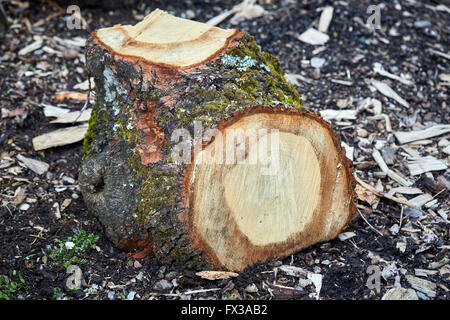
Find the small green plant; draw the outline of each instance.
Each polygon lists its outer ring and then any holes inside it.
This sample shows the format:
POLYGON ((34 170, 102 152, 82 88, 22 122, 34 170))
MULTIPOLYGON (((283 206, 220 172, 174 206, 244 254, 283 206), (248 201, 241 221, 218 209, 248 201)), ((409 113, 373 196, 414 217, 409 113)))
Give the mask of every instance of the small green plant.
POLYGON ((53 291, 53 295, 52 298, 56 300, 57 299, 62 296, 63 293, 62 292, 61 288, 57 287, 54 287, 53 291))
POLYGON ((0 300, 8 300, 10 299, 10 295, 22 289, 25 282, 24 278, 22 276, 21 272, 16 272, 12 270, 8 271, 8 276, 2 275, 0 275, 0 300), (19 282, 12 281, 15 279, 19 281, 19 282))
POLYGON ((55 260, 57 265, 61 265, 66 269, 72 264, 83 264, 87 263, 87 260, 80 257, 80 255, 89 249, 96 249, 96 243, 100 237, 92 233, 88 234, 83 230, 78 230, 73 237, 69 237, 63 241, 59 239, 55 239, 57 246, 48 248, 49 256, 55 260))

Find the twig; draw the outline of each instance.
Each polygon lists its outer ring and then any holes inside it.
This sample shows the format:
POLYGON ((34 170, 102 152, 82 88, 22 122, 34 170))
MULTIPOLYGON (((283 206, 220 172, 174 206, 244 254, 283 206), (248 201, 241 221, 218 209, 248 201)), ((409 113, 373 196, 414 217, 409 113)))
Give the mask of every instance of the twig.
POLYGON ((75 122, 80 118, 82 114, 85 110, 89 104, 90 102, 91 83, 90 79, 90 75, 88 75, 88 90, 87 97, 86 101, 79 114, 74 121, 75 122))
POLYGON ((436 55, 438 55, 445 58, 450 60, 450 55, 436 50, 430 49, 430 52, 436 55))
POLYGON ((371 225, 365 217, 360 211, 357 207, 357 210, 359 214, 372 230, 379 234, 380 236, 384 236, 383 234, 371 225))
POLYGON ((212 291, 217 291, 222 289, 218 288, 213 288, 211 289, 205 289, 193 290, 187 291, 182 294, 187 295, 193 294, 200 293, 202 293, 212 291))
POLYGON ((363 187, 368 190, 380 197, 384 197, 395 202, 402 204, 414 209, 422 212, 425 213, 424 211, 417 207, 404 200, 400 199, 378 190, 369 184, 363 181, 355 175, 354 176, 356 181, 363 187))
POLYGON ((402 205, 401 208, 400 218, 399 225, 399 230, 401 229, 403 218, 403 213, 404 209, 402 205))
POLYGON ((347 239, 347 241, 349 241, 355 248, 359 250, 359 248, 356 244, 352 239, 347 239))

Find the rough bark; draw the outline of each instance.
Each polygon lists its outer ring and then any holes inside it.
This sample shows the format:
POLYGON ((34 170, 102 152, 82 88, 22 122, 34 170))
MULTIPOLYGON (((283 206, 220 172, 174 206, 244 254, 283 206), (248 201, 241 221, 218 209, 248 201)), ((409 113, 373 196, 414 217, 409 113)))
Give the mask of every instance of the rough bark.
POLYGON ((7 24, 7 17, 4 9, 1 3, 0 4, 0 36, 3 36, 3 33, 5 33, 7 29, 8 25, 7 24))
MULTIPOLYGON (((142 249, 151 247, 155 255, 164 263, 181 265, 187 268, 223 268, 240 270, 251 264, 267 259, 286 255, 306 246, 335 237, 349 222, 354 213, 352 178, 348 162, 337 138, 328 124, 314 114, 300 110, 304 104, 295 89, 285 81, 279 61, 269 54, 262 52, 252 37, 236 30, 232 30, 219 49, 206 57, 188 57, 199 59, 194 64, 172 65, 166 56, 164 62, 118 52, 99 38, 99 31, 93 32, 86 45, 87 68, 95 80, 96 98, 84 143, 84 158, 80 171, 79 180, 84 199, 88 207, 104 226, 107 236, 122 249, 142 249), (289 128, 276 124, 272 126, 310 139, 320 165, 319 209, 313 211, 311 223, 303 230, 275 243, 255 243, 241 231, 229 213, 223 215, 217 210, 212 215, 197 210, 196 200, 200 197, 198 179, 194 178, 195 164, 178 164, 173 161, 171 152, 174 146, 171 136, 175 129, 186 128, 194 138, 194 121, 200 121, 204 130, 217 129, 222 132, 228 127, 244 123, 253 115, 268 117, 288 117, 289 128), (204 233, 198 221, 206 218, 215 219, 212 227, 204 233), (308 127, 316 128, 318 137, 308 133, 308 127), (211 238, 208 233, 221 234, 211 238), (330 150, 318 150, 325 145, 330 150), (221 249, 215 248, 217 240, 221 249)), ((204 148, 213 143, 212 139, 201 143, 204 148)), ((155 11, 160 17, 167 17, 162 11, 155 11)), ((166 45, 165 50, 177 50, 166 45)), ((208 35, 218 30, 207 30, 208 35)))

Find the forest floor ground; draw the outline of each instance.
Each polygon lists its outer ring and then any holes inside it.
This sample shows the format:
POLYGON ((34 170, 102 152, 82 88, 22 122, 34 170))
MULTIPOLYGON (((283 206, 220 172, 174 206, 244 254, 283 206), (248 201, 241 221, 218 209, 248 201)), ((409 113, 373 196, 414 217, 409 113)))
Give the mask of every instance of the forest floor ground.
POLYGON ((332 109, 344 111, 338 118, 327 115, 335 130, 352 154, 355 176, 380 191, 420 205, 423 211, 416 211, 357 185, 359 216, 340 238, 313 246, 280 260, 269 261, 247 268, 236 277, 213 281, 200 278, 191 270, 183 270, 161 265, 152 255, 137 260, 114 247, 105 237, 100 223, 88 213, 77 184, 78 171, 82 157, 82 142, 36 152, 33 148, 32 138, 68 125, 52 124, 44 114, 45 104, 80 111, 84 101, 57 100, 57 92, 81 90, 73 87, 85 81, 84 49, 78 40, 86 39, 92 30, 116 24, 132 24, 157 7, 176 15, 204 22, 232 7, 240 1, 150 1, 118 10, 81 7, 81 14, 88 24, 88 30, 68 30, 65 6, 62 12, 49 1, 13 1, 4 5, 12 25, 0 41, 0 104, 2 111, 0 130, 0 272, 6 282, 0 283, 0 298, 24 299, 314 299, 320 293, 320 299, 380 299, 391 289, 406 288, 411 295, 420 299, 450 299, 449 234, 449 210, 450 170, 438 166, 448 167, 450 133, 401 144, 394 134, 449 124, 450 14, 447 7, 431 1, 386 1, 381 7, 381 29, 373 30, 365 26, 371 1, 262 1, 266 14, 234 24, 227 20, 218 25, 223 28, 237 28, 254 36, 262 49, 280 58, 284 70, 305 100, 305 107, 316 112, 332 109), (99 237, 96 243, 79 254, 83 282, 79 290, 71 290, 65 285, 69 275, 48 248, 58 247, 57 239, 64 244, 81 230, 99 237), (311 26, 317 26, 323 6, 331 6, 335 9, 328 31, 329 41, 320 47, 301 42, 297 37, 311 26), (321 276, 320 281, 308 286, 299 286, 299 279, 283 271, 288 264, 321 276), (407 187, 396 182, 380 168, 373 156, 377 149, 390 169, 413 183, 407 187), (49 163, 48 172, 38 175, 18 159, 18 155, 49 163), (374 89, 372 79, 380 81, 392 88, 410 106, 406 106, 374 89), (424 165, 429 172, 411 175, 411 160, 422 161, 426 157, 432 157, 440 163, 437 167, 424 165), (378 62, 388 73, 401 76, 402 81, 382 75, 373 68, 378 62), (20 50, 41 39, 41 47, 24 55, 19 54, 20 50), (369 284, 379 278, 379 289, 369 284), (13 282, 19 286, 11 290, 13 282))

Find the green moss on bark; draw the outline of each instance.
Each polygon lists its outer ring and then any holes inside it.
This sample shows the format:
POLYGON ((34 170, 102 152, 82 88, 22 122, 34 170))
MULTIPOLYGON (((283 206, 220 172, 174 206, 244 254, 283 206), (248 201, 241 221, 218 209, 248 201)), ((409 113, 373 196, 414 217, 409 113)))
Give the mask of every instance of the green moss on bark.
POLYGON ((203 89, 199 87, 195 90, 202 100, 195 106, 175 109, 175 116, 179 123, 178 127, 188 128, 194 120, 202 121, 205 127, 209 127, 221 120, 229 118, 234 112, 261 105, 272 106, 280 104, 299 109, 303 107, 303 102, 299 94, 292 85, 288 83, 284 77, 280 62, 276 57, 261 51, 253 37, 247 35, 240 42, 238 46, 231 49, 224 53, 221 59, 226 75, 222 78, 231 80, 216 84, 216 89, 203 89), (234 66, 230 61, 238 61, 234 66))
POLYGON ((96 135, 99 133, 100 129, 103 125, 107 125, 108 121, 108 117, 107 113, 104 109, 104 100, 98 100, 92 108, 91 115, 88 122, 88 129, 84 137, 83 144, 83 155, 89 155, 91 149, 96 143, 96 135))
POLYGON ((145 166, 141 164, 140 156, 133 154, 128 159, 128 166, 133 169, 140 181, 140 189, 139 193, 140 199, 137 209, 136 218, 139 223, 144 224, 149 223, 150 216, 164 208, 170 209, 175 205, 176 186, 176 182, 179 177, 175 172, 158 170, 158 166, 154 165, 145 166))

